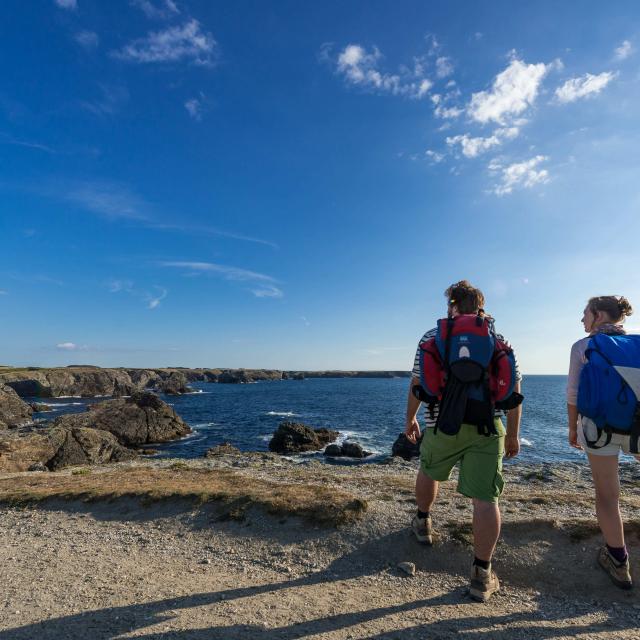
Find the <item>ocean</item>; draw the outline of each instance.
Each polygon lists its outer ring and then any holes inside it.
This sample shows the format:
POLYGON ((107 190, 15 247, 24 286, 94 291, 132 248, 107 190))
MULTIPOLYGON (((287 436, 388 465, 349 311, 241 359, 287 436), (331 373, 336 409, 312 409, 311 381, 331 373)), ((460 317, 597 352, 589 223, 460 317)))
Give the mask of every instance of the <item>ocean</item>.
MULTIPOLYGON (((352 439, 374 454, 368 461, 380 460, 390 453, 392 444, 404 427, 405 406, 409 379, 338 378, 323 379, 288 380, 242 384, 193 383, 194 394, 163 397, 194 430, 193 434, 180 441, 155 446, 161 456, 192 458, 202 456, 208 448, 226 441, 245 451, 266 451, 272 434, 283 420, 301 422, 315 428, 326 427, 338 430, 341 434, 340 440, 352 439)), ((572 461, 577 462, 584 460, 584 454, 569 447, 566 436, 566 407, 565 396, 566 376, 538 376, 524 376, 523 391, 525 397, 521 430, 521 460, 529 462, 572 461)), ((83 411, 86 405, 103 399, 60 398, 45 400, 54 408, 54 413, 42 413, 35 417, 50 419, 69 412, 83 411)), ((306 458, 324 459, 321 454, 304 454, 306 458)))

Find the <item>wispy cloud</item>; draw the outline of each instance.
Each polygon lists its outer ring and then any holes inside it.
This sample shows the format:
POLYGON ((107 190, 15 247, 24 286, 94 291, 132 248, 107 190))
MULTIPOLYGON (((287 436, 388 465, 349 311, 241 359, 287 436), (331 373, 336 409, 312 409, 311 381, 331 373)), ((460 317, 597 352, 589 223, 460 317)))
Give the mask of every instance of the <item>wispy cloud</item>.
POLYGON ((485 137, 473 137, 468 134, 458 135, 446 138, 446 143, 451 147, 459 145, 464 156, 468 158, 474 158, 493 147, 501 145, 505 140, 512 139, 518 136, 519 132, 518 127, 503 127, 495 130, 491 136, 485 137))
POLYGON ((110 219, 124 219, 140 221, 149 220, 148 205, 144 201, 122 184, 110 182, 88 182, 68 185, 57 193, 65 200, 91 212, 110 219))
MULTIPOLYGON (((349 44, 339 53, 336 63, 337 72, 342 75, 346 82, 350 85, 381 93, 414 98, 421 98, 425 96, 433 85, 432 81, 425 77, 424 66, 420 59, 414 60, 413 68, 404 67, 397 73, 389 73, 380 71, 379 67, 383 58, 382 54, 375 46, 370 53, 359 44, 349 44)), ((329 54, 325 53, 325 57, 329 54)))
POLYGON ((215 61, 218 45, 211 33, 202 31, 200 23, 194 18, 181 25, 172 27, 162 31, 150 32, 146 37, 137 39, 126 45, 121 49, 113 52, 114 57, 125 61, 137 63, 162 63, 186 61, 201 66, 212 66, 215 61))
POLYGON ((111 116, 119 112, 123 106, 129 99, 129 92, 124 86, 99 84, 100 96, 93 100, 86 100, 80 101, 80 106, 94 115, 102 117, 107 116, 111 116))
POLYGON ((99 45, 99 38, 98 34, 92 31, 86 30, 82 30, 75 34, 74 38, 78 44, 79 44, 87 50, 94 49, 99 45))
POLYGON ((569 79, 560 87, 556 89, 555 95, 559 103, 566 104, 591 95, 597 95, 615 78, 617 74, 612 72, 604 72, 597 75, 588 73, 580 77, 569 79))
POLYGON ((258 238, 230 231, 222 230, 214 227, 193 225, 175 224, 156 222, 149 222, 144 225, 148 228, 163 231, 174 231, 187 234, 208 235, 228 238, 268 246, 278 250, 279 245, 271 241, 258 238))
POLYGON ((624 40, 619 47, 614 50, 614 55, 615 59, 620 61, 628 58, 634 51, 632 44, 629 40, 624 40))
POLYGON ((249 290, 257 297, 281 298, 285 294, 277 287, 278 281, 271 276, 257 272, 227 265, 223 265, 215 263, 190 261, 163 261, 158 264, 163 267, 183 269, 194 275, 202 274, 217 275, 228 281, 243 282, 253 282, 259 285, 257 288, 249 290))
POLYGON ((511 194, 516 188, 531 188, 537 185, 549 182, 550 178, 548 170, 537 168, 541 164, 549 159, 545 156, 539 155, 522 162, 505 165, 496 160, 492 161, 489 165, 489 169, 491 173, 499 175, 499 181, 491 191, 496 195, 500 196, 511 194))
POLYGON ((75 10, 77 7, 77 0, 54 0, 56 5, 60 8, 68 10, 75 10))
POLYGON ((130 0, 131 5, 139 9, 150 19, 168 19, 181 13, 176 3, 172 0, 158 0, 157 4, 149 0, 130 0))
POLYGON ((113 294, 118 294, 125 293, 138 300, 143 301, 150 310, 156 309, 167 296, 169 291, 165 288, 157 285, 153 286, 151 291, 147 290, 140 290, 135 287, 133 281, 126 279, 111 279, 106 282, 105 285, 109 292, 113 294))
POLYGON ((185 108, 191 118, 197 121, 201 121, 202 119, 203 106, 200 98, 191 98, 184 103, 185 108))
POLYGON ((436 164, 442 162, 445 158, 444 154, 437 152, 433 150, 426 150, 425 155, 430 162, 436 164))
POLYGON ((154 286, 154 293, 150 293, 146 294, 146 298, 148 309, 152 310, 157 308, 160 304, 162 300, 166 298, 168 294, 168 290, 158 286, 154 286))
POLYGON ((0 144, 13 145, 36 150, 51 154, 56 154, 55 150, 49 146, 41 143, 30 141, 17 139, 7 134, 0 134, 0 144))
POLYGON ((543 78, 553 68, 562 65, 559 61, 549 64, 540 63, 536 64, 528 64, 514 57, 509 64, 506 69, 497 75, 493 82, 491 89, 473 94, 467 110, 469 116, 478 123, 485 124, 492 121, 500 125, 506 125, 509 119, 522 113, 535 103, 543 78))
POLYGON ((436 74, 438 78, 444 78, 450 76, 454 71, 454 67, 451 61, 451 59, 445 56, 439 56, 436 61, 436 74))

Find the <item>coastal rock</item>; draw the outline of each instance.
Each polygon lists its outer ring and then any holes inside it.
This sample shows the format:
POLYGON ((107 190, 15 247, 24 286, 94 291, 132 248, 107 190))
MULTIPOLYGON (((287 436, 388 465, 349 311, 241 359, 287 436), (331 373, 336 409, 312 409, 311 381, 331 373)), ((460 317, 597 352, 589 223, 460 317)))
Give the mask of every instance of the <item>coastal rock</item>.
POLYGON ((242 453, 239 449, 227 442, 221 444, 214 447, 209 448, 203 456, 207 458, 211 458, 222 455, 238 455, 242 453))
POLYGON ((179 395, 191 392, 192 391, 188 386, 186 376, 180 372, 173 372, 165 379, 164 379, 156 385, 156 390, 167 395, 179 395))
POLYGON ((15 391, 10 387, 0 384, 0 429, 11 428, 30 423, 32 420, 33 409, 21 399, 15 391))
POLYGON ((4 432, 0 437, 0 471, 5 472, 54 470, 74 464, 98 464, 115 461, 129 460, 136 457, 136 453, 120 445, 112 434, 100 430, 85 428, 71 428, 54 427, 50 428, 27 428, 4 432))
POLYGON ((404 433, 400 434, 392 446, 392 456, 398 456, 407 461, 420 456, 420 447, 424 433, 423 432, 415 445, 409 441, 404 433))
POLYGON ((29 405, 33 411, 34 412, 48 412, 52 411, 52 408, 48 405, 44 403, 32 402, 34 403, 29 403, 29 405))
POLYGON ((115 437, 109 432, 92 428, 78 428, 66 429, 59 427, 53 427, 47 435, 57 452, 44 464, 51 470, 56 470, 68 466, 90 464, 101 464, 109 462, 116 462, 134 459, 137 456, 135 452, 120 445, 115 437))
POLYGON ((129 398, 119 398, 91 405, 86 413, 63 415, 54 422, 54 426, 69 428, 85 428, 100 429, 112 433, 121 445, 132 446, 172 441, 188 434, 192 431, 185 422, 165 403, 155 394, 148 392, 135 393, 129 398))
POLYGON ((372 455, 373 452, 365 451, 360 444, 346 440, 342 445, 332 444, 326 447, 324 454, 325 456, 336 457, 364 458, 372 455))
POLYGON ((300 423, 286 422, 282 422, 269 443, 269 449, 277 453, 284 454, 289 454, 320 450, 338 437, 339 432, 324 428, 315 430, 308 426, 300 423))

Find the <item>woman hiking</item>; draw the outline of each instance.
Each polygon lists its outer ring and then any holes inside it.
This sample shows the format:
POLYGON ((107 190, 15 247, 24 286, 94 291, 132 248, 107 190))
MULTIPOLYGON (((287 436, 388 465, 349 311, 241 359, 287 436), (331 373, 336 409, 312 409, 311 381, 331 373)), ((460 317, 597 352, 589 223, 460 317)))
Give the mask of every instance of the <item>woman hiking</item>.
POLYGON ((577 341, 571 349, 567 394, 569 445, 586 452, 592 472, 595 489, 597 519, 606 545, 599 549, 597 559, 599 565, 617 586, 623 589, 631 589, 633 585, 619 505, 620 486, 618 460, 620 451, 633 454, 639 460, 637 442, 632 446, 631 428, 618 418, 622 409, 631 413, 630 423, 637 422, 637 397, 633 391, 634 379, 629 379, 629 385, 622 374, 632 370, 637 373, 640 336, 627 336, 622 322, 632 313, 632 307, 626 298, 619 296, 592 297, 585 307, 582 321, 587 337, 577 341))

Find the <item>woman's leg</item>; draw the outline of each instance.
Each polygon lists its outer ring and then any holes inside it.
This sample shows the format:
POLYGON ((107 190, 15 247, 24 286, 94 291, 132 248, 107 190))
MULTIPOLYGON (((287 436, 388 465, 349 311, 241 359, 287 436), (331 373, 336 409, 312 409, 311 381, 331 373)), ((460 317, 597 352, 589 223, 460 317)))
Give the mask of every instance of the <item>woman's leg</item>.
POLYGON ((619 500, 620 488, 617 455, 607 456, 597 456, 588 454, 590 465, 595 486, 597 519, 607 545, 616 548, 624 547, 624 531, 619 506, 619 500))

